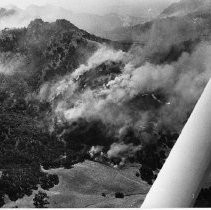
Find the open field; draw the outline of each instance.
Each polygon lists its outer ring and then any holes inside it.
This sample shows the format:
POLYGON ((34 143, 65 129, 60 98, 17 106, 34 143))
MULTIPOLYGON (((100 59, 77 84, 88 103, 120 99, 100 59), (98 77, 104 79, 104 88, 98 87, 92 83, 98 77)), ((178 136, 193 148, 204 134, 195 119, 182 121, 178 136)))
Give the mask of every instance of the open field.
MULTIPOLYGON (((123 169, 115 169, 111 167, 95 162, 90 161, 86 161, 83 163, 76 164, 73 169, 56 169, 48 171, 49 173, 53 173, 58 175, 60 180, 59 185, 56 186, 49 191, 46 191, 49 197, 49 203, 48 207, 53 207, 57 208, 62 207, 81 207, 105 207, 139 207, 143 201, 147 192, 148 192, 149 187, 146 183, 142 181, 140 177, 136 177, 135 174, 138 170, 138 166, 128 166, 123 169), (115 192, 120 192, 124 193, 125 197, 121 199, 122 198, 115 198, 115 192), (101 195, 105 192, 105 197, 101 195)), ((16 206, 21 207, 33 207, 33 199, 35 191, 32 196, 23 198, 15 202, 9 202, 3 207, 12 207, 16 206)))

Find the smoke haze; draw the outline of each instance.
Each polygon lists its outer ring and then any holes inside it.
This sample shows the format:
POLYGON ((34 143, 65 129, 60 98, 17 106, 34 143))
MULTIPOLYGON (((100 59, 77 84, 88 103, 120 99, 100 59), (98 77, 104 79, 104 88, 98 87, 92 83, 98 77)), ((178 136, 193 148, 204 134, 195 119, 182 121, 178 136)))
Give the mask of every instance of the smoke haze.
POLYGON ((45 21, 52 22, 58 19, 67 19, 78 27, 96 35, 105 37, 105 32, 111 31, 117 28, 132 26, 143 23, 157 17, 167 6, 173 2, 173 0, 169 0, 163 1, 159 0, 153 1, 139 0, 141 1, 133 0, 128 1, 122 0, 108 0, 110 1, 102 0, 100 3, 96 0, 60 0, 62 1, 55 0, 51 1, 49 0, 41 1, 37 0, 31 1, 20 1, 18 0, 14 1, 0 1, 0 7, 10 9, 7 15, 3 14, 1 15, 0 24, 0 29, 18 27, 26 27, 30 22, 36 18, 40 18, 45 21))
MULTIPOLYGON (((51 84, 50 95, 50 99, 55 108, 55 113, 59 120, 73 122, 81 118, 86 119, 89 121, 99 119, 104 123, 112 126, 115 131, 115 134, 120 140, 122 131, 132 126, 140 142, 153 140, 153 135, 147 137, 145 132, 151 125, 155 132, 165 126, 173 132, 180 132, 187 118, 201 94, 211 74, 211 65, 209 57, 211 53, 211 45, 208 43, 203 43, 198 45, 194 52, 190 53, 183 53, 177 61, 170 64, 155 65, 147 62, 138 67, 133 65, 133 60, 131 54, 127 54, 122 52, 100 46, 98 51, 91 56, 86 65, 83 64, 71 74, 56 84, 51 84), (83 90, 79 91, 79 78, 85 73, 94 69, 107 60, 111 60, 117 62, 122 61, 125 65, 120 74, 106 84, 95 88, 91 88, 87 87, 83 90), (144 96, 151 96, 149 103, 144 96), (147 108, 143 107, 142 103, 146 103, 147 108), (163 95, 160 98, 159 94, 163 95)), ((122 142, 111 146, 111 151, 107 152, 109 157, 120 155, 122 157, 137 150, 131 145, 126 145, 122 142)), ((39 92, 42 96, 43 91, 39 92)))
POLYGON ((62 7, 78 13, 86 13, 99 14, 117 13, 119 14, 127 12, 130 15, 138 14, 139 15, 145 10, 150 9, 155 11, 156 12, 160 11, 159 12, 169 5, 173 2, 175 2, 178 0, 164 0, 166 1, 160 0, 111 0, 107 1, 105 0, 101 0, 99 4, 99 0, 23 0, 25 1, 19 0, 3 0, 0 2, 0 6, 14 5, 23 9, 30 5, 34 4, 37 5, 42 6, 47 4, 49 5, 60 6, 62 7))
MULTIPOLYGON (((98 44, 98 49, 89 57, 87 61, 69 73, 42 84, 36 97, 42 102, 49 102, 53 111, 52 118, 56 118, 59 123, 71 123, 81 119, 85 119, 89 122, 99 120, 110 129, 113 136, 120 142, 113 147, 117 154, 122 153, 117 149, 118 145, 127 155, 126 148, 131 151, 131 145, 126 145, 122 142, 121 131, 132 127, 134 131, 134 136, 138 139, 140 146, 143 142, 148 142, 153 141, 154 134, 149 135, 149 129, 155 133, 164 127, 166 127, 173 132, 179 133, 203 90, 210 76, 210 59, 211 49, 209 41, 199 43, 189 52, 182 52, 178 58, 172 61, 166 62, 157 62, 158 56, 162 57, 175 44, 179 46, 186 39, 194 39, 199 35, 188 32, 181 35, 179 33, 184 27, 184 23, 180 20, 170 28, 170 25, 165 39, 161 32, 165 22, 161 20, 161 25, 155 21, 149 34, 148 40, 144 46, 132 46, 128 52, 113 49, 105 44, 98 44), (109 69, 115 68, 114 73, 109 69)), ((0 71, 5 74, 13 74, 18 72, 21 66, 25 61, 19 54, 8 62, 4 62, 0 71)))

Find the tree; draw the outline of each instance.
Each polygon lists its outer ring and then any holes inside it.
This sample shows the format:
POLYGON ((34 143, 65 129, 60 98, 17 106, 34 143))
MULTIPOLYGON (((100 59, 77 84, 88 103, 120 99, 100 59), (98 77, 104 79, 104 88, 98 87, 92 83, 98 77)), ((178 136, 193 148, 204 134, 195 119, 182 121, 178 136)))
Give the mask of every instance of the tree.
POLYGON ((39 191, 38 194, 35 195, 34 200, 33 198, 34 203, 33 203, 36 208, 46 208, 45 204, 46 205, 50 203, 48 201, 47 199, 49 198, 45 192, 39 191))
POLYGON ((121 192, 116 192, 115 195, 116 198, 124 198, 124 194, 121 192))
POLYGON ((0 192, 0 208, 3 207, 4 203, 5 205, 4 198, 4 194, 0 192))
POLYGON ((139 169, 141 176, 141 177, 143 180, 148 182, 148 184, 152 185, 152 180, 155 178, 154 175, 152 168, 149 167, 145 165, 141 165, 143 166, 139 169))

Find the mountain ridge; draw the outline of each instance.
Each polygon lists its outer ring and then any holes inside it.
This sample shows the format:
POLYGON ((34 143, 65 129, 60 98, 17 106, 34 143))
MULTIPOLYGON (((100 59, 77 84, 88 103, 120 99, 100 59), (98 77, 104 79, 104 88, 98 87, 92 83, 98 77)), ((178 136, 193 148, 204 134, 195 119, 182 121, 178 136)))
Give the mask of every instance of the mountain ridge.
POLYGON ((160 17, 175 16, 181 16, 186 15, 190 13, 192 13, 198 10, 202 9, 206 7, 211 7, 211 1, 209 0, 179 0, 181 1, 172 4, 168 7, 161 13, 160 17))

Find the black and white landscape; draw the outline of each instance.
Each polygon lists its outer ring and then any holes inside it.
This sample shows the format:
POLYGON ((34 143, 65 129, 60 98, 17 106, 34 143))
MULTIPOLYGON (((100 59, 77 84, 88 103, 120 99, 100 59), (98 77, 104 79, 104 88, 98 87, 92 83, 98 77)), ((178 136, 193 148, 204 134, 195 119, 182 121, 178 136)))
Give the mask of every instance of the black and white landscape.
MULTIPOLYGON (((211 0, 71 0, 67 1, 43 0, 0 0, 0 150, 0 207, 29 207, 69 208, 120 207, 125 208, 140 207, 185 124, 211 75, 211 0)), ((211 207, 211 179, 206 182, 196 202, 195 207, 211 207)))

